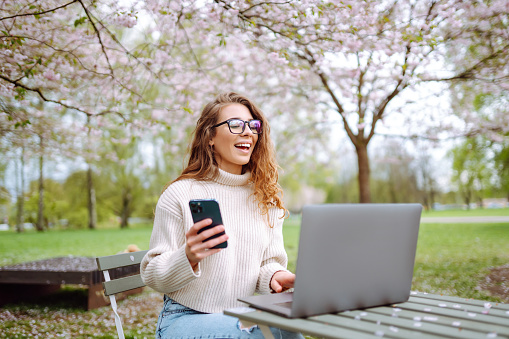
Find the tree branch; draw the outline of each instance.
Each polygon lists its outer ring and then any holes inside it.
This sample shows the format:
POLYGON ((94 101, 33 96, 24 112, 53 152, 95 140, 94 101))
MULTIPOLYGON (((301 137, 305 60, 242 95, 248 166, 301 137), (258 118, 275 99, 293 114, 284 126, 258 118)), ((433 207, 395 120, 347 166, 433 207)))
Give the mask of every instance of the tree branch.
POLYGON ((104 45, 102 41, 100 33, 95 24, 93 21, 92 17, 85 5, 84 5, 82 0, 77 0, 81 5, 85 12, 85 13, 89 20, 98 38, 102 50, 107 62, 112 77, 114 77, 114 72, 112 67, 104 45))
POLYGON ((48 13, 53 12, 66 7, 74 3, 80 1, 78 0, 74 0, 70 2, 61 6, 48 10, 40 12, 29 13, 19 14, 7 17, 0 18, 0 21, 21 17, 27 16, 31 16, 40 15, 48 13))
POLYGON ((499 56, 506 53, 509 48, 509 44, 504 46, 504 47, 480 60, 476 64, 460 73, 459 74, 449 78, 436 79, 426 80, 424 81, 448 81, 464 79, 475 79, 474 72, 491 60, 495 59, 499 56))
POLYGON ((127 121, 123 114, 117 111, 107 110, 96 113, 92 113, 84 110, 78 107, 66 104, 60 101, 51 99, 46 97, 39 88, 32 88, 23 84, 18 81, 13 80, 8 78, 1 74, 0 75, 0 79, 1 79, 14 85, 17 87, 22 88, 28 91, 38 94, 40 98, 46 102, 51 102, 59 105, 66 108, 78 111, 91 116, 96 116, 108 114, 112 113, 117 115, 121 117, 125 121, 127 121))

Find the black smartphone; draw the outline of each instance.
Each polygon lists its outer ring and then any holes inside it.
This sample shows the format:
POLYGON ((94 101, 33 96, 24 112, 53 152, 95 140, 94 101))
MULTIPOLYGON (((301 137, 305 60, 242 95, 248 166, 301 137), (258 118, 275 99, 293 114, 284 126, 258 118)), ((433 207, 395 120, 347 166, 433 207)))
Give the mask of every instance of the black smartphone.
MULTIPOLYGON (((223 224, 218 202, 213 199, 192 199, 189 203, 194 223, 196 223, 204 219, 208 218, 212 219, 212 224, 201 229, 200 229, 198 233, 214 227, 223 224)), ((220 248, 227 248, 227 243, 226 241, 213 247, 213 249, 220 248)), ((205 240, 204 242, 222 235, 226 233, 224 231, 205 240)))

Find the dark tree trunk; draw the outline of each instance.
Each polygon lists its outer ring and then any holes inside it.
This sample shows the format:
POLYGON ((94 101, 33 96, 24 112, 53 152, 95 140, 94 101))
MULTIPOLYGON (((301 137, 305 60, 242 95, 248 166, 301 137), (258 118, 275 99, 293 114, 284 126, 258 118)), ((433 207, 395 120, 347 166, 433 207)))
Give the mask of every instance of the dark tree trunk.
POLYGON ((88 201, 88 208, 89 220, 89 224, 88 228, 91 229, 96 229, 97 224, 96 201, 95 190, 93 182, 93 173, 90 165, 89 165, 87 173, 87 179, 88 201))
POLYGON ((44 231, 44 194, 44 183, 43 170, 44 166, 43 147, 43 139, 40 135, 40 146, 39 169, 39 185, 38 214, 36 226, 37 231, 44 231))
POLYGON ((126 189, 123 194, 122 199, 121 222, 121 228, 127 228, 128 226, 128 219, 131 213, 130 208, 132 198, 131 193, 129 189, 126 189))
POLYGON ((367 147, 366 143, 360 145, 356 145, 356 149, 358 161, 358 181, 359 187, 360 203, 371 203, 370 180, 370 168, 367 147))
MULTIPOLYGON (((96 229, 97 225, 96 199, 95 190, 93 180, 93 172, 90 164, 88 164, 87 177, 88 204, 88 210, 89 222, 88 229, 96 229)), ((88 133, 87 135, 90 141, 90 133, 91 129, 90 122, 90 115, 87 116, 88 133)))
POLYGON ((17 221, 16 228, 17 232, 24 232, 24 149, 22 146, 21 150, 20 165, 21 169, 17 172, 20 174, 20 187, 18 191, 17 206, 17 221))

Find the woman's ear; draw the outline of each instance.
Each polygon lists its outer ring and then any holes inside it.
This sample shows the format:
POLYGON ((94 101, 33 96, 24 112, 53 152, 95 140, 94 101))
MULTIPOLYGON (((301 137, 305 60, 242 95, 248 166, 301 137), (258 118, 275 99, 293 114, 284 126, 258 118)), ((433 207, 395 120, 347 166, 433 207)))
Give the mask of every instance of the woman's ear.
POLYGON ((209 146, 214 146, 214 142, 213 139, 210 139, 209 142, 209 146))

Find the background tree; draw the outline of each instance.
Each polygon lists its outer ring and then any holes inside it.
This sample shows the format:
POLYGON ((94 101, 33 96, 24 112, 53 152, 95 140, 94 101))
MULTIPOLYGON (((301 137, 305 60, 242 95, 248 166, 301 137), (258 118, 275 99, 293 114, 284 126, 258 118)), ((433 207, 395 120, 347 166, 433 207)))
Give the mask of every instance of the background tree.
MULTIPOLYGON (((389 1, 382 3, 375 1, 346 1, 335 3, 317 1, 241 3, 233 4, 223 1, 218 1, 206 9, 214 16, 219 11, 231 34, 236 34, 237 30, 251 32, 250 38, 268 52, 273 52, 276 59, 281 58, 288 61, 289 66, 303 70, 312 88, 307 90, 307 96, 316 95, 327 109, 337 112, 341 117, 345 131, 357 152, 360 202, 371 201, 368 146, 380 121, 388 121, 388 115, 398 110, 395 98, 400 98, 405 91, 417 94, 423 81, 492 81, 498 67, 505 67, 508 56, 507 40, 492 39, 492 48, 477 54, 468 59, 455 59, 458 63, 454 70, 439 72, 432 69, 433 64, 444 63, 446 54, 451 46, 459 46, 472 36, 472 30, 487 33, 494 25, 501 30, 499 36, 507 35, 507 9, 503 2, 421 1, 389 1), (481 73, 488 76, 479 77, 481 73)), ((419 118, 426 118, 421 109, 419 118)))
POLYGON ((383 203, 393 203, 420 202, 420 192, 417 181, 414 157, 406 151, 401 142, 393 139, 385 142, 383 148, 377 151, 374 158, 374 173, 372 177, 374 190, 373 195, 376 202, 383 203))
POLYGON ((470 209, 471 203, 477 200, 482 208, 482 200, 484 191, 489 184, 491 175, 490 171, 487 165, 487 160, 486 149, 483 144, 483 140, 479 138, 470 138, 452 150, 453 162, 453 168, 454 172, 452 180, 457 186, 467 208, 470 209))
POLYGON ((506 139, 506 141, 499 149, 495 151, 495 164, 498 176, 498 186, 503 195, 509 200, 509 143, 506 139))

